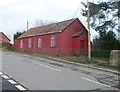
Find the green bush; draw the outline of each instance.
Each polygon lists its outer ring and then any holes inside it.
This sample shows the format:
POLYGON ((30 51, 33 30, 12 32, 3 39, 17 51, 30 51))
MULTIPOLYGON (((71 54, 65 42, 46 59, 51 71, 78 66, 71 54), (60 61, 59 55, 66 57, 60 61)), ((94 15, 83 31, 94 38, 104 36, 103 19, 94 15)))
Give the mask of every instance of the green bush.
POLYGON ((2 43, 0 43, 0 48, 2 48, 2 43))
POLYGON ((2 45, 3 48, 5 48, 10 51, 15 51, 15 49, 12 44, 5 42, 3 42, 2 45))
POLYGON ((105 58, 109 58, 110 56, 110 50, 92 50, 92 57, 105 58))

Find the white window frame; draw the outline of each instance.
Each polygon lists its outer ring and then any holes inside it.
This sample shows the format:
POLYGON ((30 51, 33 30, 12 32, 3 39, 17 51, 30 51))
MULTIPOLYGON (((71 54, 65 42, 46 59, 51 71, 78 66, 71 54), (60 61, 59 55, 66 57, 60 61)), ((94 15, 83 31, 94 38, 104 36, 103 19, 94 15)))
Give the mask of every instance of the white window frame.
POLYGON ((28 48, 32 48, 32 39, 30 37, 28 40, 28 48))
POLYGON ((56 39, 55 35, 51 35, 51 48, 54 48, 56 44, 56 39))
POLYGON ((20 48, 23 48, 23 40, 20 40, 20 48))
POLYGON ((39 38, 38 41, 38 48, 42 48, 42 38, 39 38))

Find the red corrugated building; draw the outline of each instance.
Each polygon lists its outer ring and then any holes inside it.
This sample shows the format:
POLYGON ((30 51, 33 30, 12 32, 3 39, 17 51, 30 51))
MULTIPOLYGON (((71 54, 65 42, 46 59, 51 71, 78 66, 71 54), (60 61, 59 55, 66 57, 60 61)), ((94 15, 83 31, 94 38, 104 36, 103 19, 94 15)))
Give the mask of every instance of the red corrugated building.
POLYGON ((88 50, 88 36, 87 38, 88 33, 86 29, 83 25, 78 18, 74 18, 76 19, 72 19, 56 23, 51 24, 38 27, 32 28, 27 31, 15 40, 14 43, 15 48, 19 51, 24 51, 28 52, 44 54, 59 55, 67 55, 78 54, 82 53, 87 54, 87 52, 84 52, 88 50))

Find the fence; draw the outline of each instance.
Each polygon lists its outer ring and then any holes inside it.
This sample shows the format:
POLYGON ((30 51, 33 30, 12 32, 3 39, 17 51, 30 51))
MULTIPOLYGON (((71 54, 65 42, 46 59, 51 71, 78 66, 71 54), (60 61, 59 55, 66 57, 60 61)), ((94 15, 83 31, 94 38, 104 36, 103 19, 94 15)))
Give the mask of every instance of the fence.
POLYGON ((111 50, 92 50, 91 52, 92 56, 92 60, 101 61, 106 61, 104 62, 109 63, 110 54, 111 50))

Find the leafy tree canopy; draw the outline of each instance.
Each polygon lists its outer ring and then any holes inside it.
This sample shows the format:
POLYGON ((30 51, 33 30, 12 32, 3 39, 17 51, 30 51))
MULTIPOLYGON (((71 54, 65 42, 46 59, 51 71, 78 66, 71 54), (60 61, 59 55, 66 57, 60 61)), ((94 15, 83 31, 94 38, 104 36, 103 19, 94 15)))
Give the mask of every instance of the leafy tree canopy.
POLYGON ((96 37, 93 41, 93 48, 96 49, 110 50, 120 50, 120 41, 118 39, 117 40, 115 36, 116 36, 114 32, 112 31, 107 31, 109 32, 105 32, 102 36, 98 37, 96 37))
POLYGON ((14 35, 14 40, 15 40, 21 35, 24 33, 25 33, 25 31, 23 32, 16 32, 14 35))
MULTIPOLYGON (((113 3, 109 2, 101 2, 97 3, 89 2, 89 8, 91 23, 91 27, 97 31, 98 31, 100 36, 105 35, 103 34, 107 31, 117 31, 115 30, 119 31, 118 28, 118 15, 120 15, 120 12, 118 12, 118 8, 120 7, 119 4, 120 6, 120 1, 118 2, 111 2, 113 3)), ((87 17, 87 10, 88 12, 87 4, 83 2, 81 2, 84 7, 84 9, 82 9, 82 15, 86 17, 87 17)))

